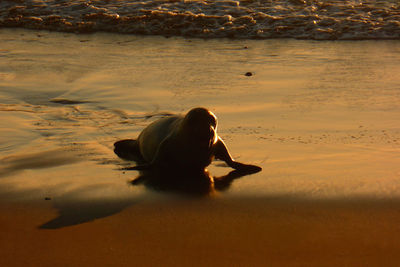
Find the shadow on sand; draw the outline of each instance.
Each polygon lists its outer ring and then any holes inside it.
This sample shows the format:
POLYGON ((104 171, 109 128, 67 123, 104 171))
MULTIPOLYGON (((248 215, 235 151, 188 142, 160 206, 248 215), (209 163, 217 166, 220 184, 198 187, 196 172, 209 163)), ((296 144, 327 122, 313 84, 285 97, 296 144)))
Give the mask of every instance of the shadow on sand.
POLYGON ((134 204, 136 200, 130 199, 124 201, 109 201, 105 200, 83 201, 68 201, 64 202, 60 201, 53 204, 54 208, 57 209, 58 215, 57 217, 45 223, 38 228, 43 229, 56 229, 80 224, 111 216, 120 212, 124 209, 134 204))
MULTIPOLYGON (((251 174, 234 170, 223 176, 219 177, 212 177, 208 171, 198 172, 173 173, 162 171, 141 172, 139 176, 129 183, 133 186, 143 185, 150 190, 162 193, 171 193, 184 196, 195 197, 209 196, 214 192, 227 190, 235 179, 251 174)), ((58 216, 42 225, 38 228, 45 229, 56 229, 64 227, 76 225, 92 221, 96 219, 104 218, 119 213, 124 209, 140 201, 139 200, 130 198, 125 200, 96 200, 84 202, 74 201, 60 201, 53 204, 58 211, 58 216)))
POLYGON ((158 170, 156 171, 142 171, 137 178, 131 181, 132 186, 136 186, 142 184, 147 188, 158 192, 173 193, 188 196, 206 196, 218 191, 223 191, 228 190, 234 180, 253 173, 234 170, 223 176, 217 177, 213 177, 207 170, 195 172, 171 172, 158 170))

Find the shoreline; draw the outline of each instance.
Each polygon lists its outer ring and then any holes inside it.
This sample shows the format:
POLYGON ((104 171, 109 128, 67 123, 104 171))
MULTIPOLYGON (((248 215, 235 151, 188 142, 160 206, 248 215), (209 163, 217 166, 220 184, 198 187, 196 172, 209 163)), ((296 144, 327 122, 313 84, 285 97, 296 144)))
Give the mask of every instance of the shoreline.
POLYGON ((142 33, 117 32, 110 30, 111 31, 104 30, 82 31, 55 30, 51 29, 41 28, 32 28, 24 26, 16 26, 14 27, 8 26, 0 28, 1 29, 6 30, 10 30, 31 31, 41 33, 48 33, 71 34, 81 36, 87 36, 99 34, 122 35, 131 36, 140 38, 153 37, 158 38, 158 37, 167 39, 174 38, 181 38, 187 40, 195 40, 208 41, 217 40, 239 41, 237 42, 246 41, 257 41, 280 40, 290 40, 324 42, 358 42, 367 41, 365 42, 374 41, 399 41, 400 37, 395 36, 391 37, 390 36, 382 37, 356 37, 341 39, 330 39, 303 37, 269 37, 265 38, 251 37, 238 37, 222 36, 223 37, 208 36, 174 35, 151 33, 148 34, 142 33))

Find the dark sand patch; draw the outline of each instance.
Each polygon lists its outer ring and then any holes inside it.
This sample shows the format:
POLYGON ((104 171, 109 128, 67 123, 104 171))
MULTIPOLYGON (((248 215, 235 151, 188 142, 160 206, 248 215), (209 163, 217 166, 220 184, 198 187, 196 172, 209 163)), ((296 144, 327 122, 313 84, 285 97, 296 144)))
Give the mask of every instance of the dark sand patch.
POLYGON ((0 204, 0 226, 3 232, 0 241, 0 265, 5 266, 57 266, 64 264, 71 266, 93 265, 104 266, 124 266, 128 265, 153 266, 161 265, 166 266, 352 266, 396 266, 400 259, 398 254, 400 231, 398 224, 400 217, 399 200, 375 200, 371 199, 347 200, 310 200, 283 197, 252 197, 248 198, 153 201, 130 206, 114 216, 92 222, 55 230, 44 230, 37 227, 55 216, 47 201, 35 204, 0 204))
POLYGON ((88 103, 92 103, 92 101, 84 101, 76 100, 60 99, 53 99, 48 102, 50 102, 58 104, 67 105, 81 104, 88 103))
POLYGON ((21 155, 10 156, 0 159, 1 164, 0 171, 0 177, 7 176, 15 173, 16 172, 28 169, 40 169, 53 167, 60 166, 77 162, 82 160, 78 158, 78 154, 74 152, 61 149, 57 149, 49 151, 33 153, 21 155))

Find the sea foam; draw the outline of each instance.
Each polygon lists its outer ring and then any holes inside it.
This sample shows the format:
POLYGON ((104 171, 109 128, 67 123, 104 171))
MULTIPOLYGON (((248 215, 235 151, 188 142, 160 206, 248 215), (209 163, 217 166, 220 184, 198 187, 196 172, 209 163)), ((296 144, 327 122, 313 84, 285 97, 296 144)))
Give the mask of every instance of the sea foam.
POLYGON ((239 1, 226 0, 218 1, 209 1, 145 0, 141 1, 123 0, 116 1, 102 0, 25 0, 1 0, 0 5, 0 27, 17 27, 68 32, 87 33, 101 31, 121 33, 208 38, 239 38, 252 39, 287 38, 329 40, 394 39, 400 39, 400 5, 399 1, 355 0, 318 0, 271 0, 257 1, 253 0, 239 1))

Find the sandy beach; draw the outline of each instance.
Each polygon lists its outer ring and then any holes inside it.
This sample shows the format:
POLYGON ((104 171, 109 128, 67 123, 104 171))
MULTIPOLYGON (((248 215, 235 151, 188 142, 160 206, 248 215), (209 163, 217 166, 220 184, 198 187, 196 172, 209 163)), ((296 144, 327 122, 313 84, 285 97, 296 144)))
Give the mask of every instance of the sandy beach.
MULTIPOLYGON (((0 28, 0 230, 0 266, 7 266, 188 266, 395 266, 399 265, 400 173, 400 91, 400 46, 397 40, 339 42, 284 39, 258 40, 239 40, 227 39, 209 40, 95 33, 90 35, 0 28), (137 137, 141 130, 151 122, 170 113, 184 113, 195 106, 204 106, 213 111, 219 119, 218 131, 237 160, 261 166, 262 172, 236 179, 222 191, 216 190, 201 196, 185 195, 129 184, 139 173, 119 170, 134 163, 121 160, 113 152, 113 143, 118 140, 137 137)), ((216 160, 208 169, 212 177, 228 174, 232 169, 216 160)))
POLYGON ((130 265, 153 266, 161 264, 165 266, 267 266, 397 266, 399 259, 398 253, 400 231, 398 225, 399 218, 398 201, 359 200, 355 201, 305 201, 300 199, 266 198, 240 198, 212 200, 180 200, 157 202, 137 203, 112 216, 91 222, 55 230, 42 230, 37 228, 42 222, 54 218, 57 213, 49 203, 1 205, 2 216, 0 223, 2 231, 2 239, 1 262, 3 266, 76 266, 89 265, 112 266, 126 266, 130 265))

